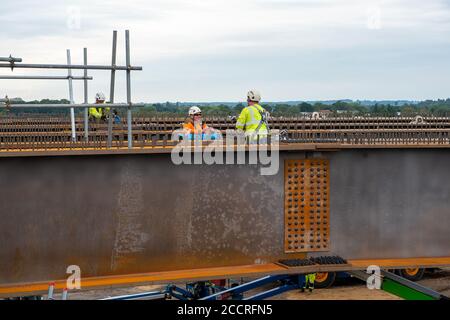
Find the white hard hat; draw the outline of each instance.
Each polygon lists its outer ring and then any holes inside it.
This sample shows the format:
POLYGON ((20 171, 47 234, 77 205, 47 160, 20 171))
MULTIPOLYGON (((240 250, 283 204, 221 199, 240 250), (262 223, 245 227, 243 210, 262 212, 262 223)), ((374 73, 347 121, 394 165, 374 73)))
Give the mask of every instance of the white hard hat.
POLYGON ((105 96, 102 92, 98 92, 95 97, 97 101, 98 100, 104 101, 106 100, 105 96))
POLYGON ((259 92, 256 90, 250 90, 247 94, 247 96, 248 100, 256 102, 259 102, 261 100, 261 96, 259 92))
POLYGON ((196 106, 192 106, 189 110, 189 116, 190 116, 201 113, 201 109, 200 108, 196 106))

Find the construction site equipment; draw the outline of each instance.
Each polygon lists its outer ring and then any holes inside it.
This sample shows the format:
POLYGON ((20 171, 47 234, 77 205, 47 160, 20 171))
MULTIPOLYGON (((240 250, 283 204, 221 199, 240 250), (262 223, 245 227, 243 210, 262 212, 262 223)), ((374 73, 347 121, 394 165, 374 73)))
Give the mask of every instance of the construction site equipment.
POLYGON ((221 300, 224 296, 233 297, 238 297, 245 300, 262 300, 282 293, 290 290, 299 289, 303 286, 305 280, 304 275, 269 275, 258 279, 242 284, 210 295, 199 299, 202 300, 221 300), (243 293, 254 289, 275 282, 275 283, 280 282, 279 286, 273 289, 259 293, 249 297, 244 298, 243 293))
POLYGON ((49 286, 47 297, 48 300, 53 300, 54 290, 55 284, 53 283, 52 282, 49 286))
POLYGON ((63 288, 62 299, 63 300, 68 300, 68 290, 66 287, 64 290, 63 288))
MULTIPOLYGON (((449 300, 449 298, 429 288, 423 286, 419 284, 406 279, 395 274, 385 270, 381 270, 381 275, 379 278, 381 282, 381 289, 392 294, 407 300, 449 300)), ((366 282, 370 276, 376 276, 365 272, 359 271, 351 271, 350 274, 366 282)))
MULTIPOLYGON (((72 65, 70 50, 67 50, 67 64, 23 64, 21 59, 11 58, 0 58, 0 61, 6 61, 10 63, 0 63, 0 68, 10 68, 12 72, 15 68, 36 69, 34 68, 45 69, 67 69, 68 73, 67 77, 63 78, 59 76, 0 76, 0 79, 20 79, 25 80, 36 79, 55 80, 62 79, 67 79, 69 84, 69 97, 70 105, 62 104, 12 104, 8 100, 0 104, 8 108, 28 108, 32 107, 45 108, 70 108, 72 141, 76 143, 76 136, 74 108, 85 108, 84 119, 84 136, 86 141, 88 141, 88 103, 88 92, 87 81, 89 78, 87 75, 87 70, 111 70, 110 99, 109 107, 123 108, 127 109, 128 148, 131 149, 133 140, 131 124, 132 120, 131 112, 131 108, 138 105, 133 105, 131 99, 131 71, 143 70, 141 66, 132 66, 130 61, 130 41, 129 30, 125 30, 125 42, 126 62, 126 66, 116 66, 117 31, 113 31, 112 61, 112 65, 87 65, 87 48, 84 48, 84 65, 72 65), (114 104, 114 98, 115 70, 126 71, 126 86, 127 104, 114 104), (75 105, 73 98, 73 89, 72 80, 79 79, 84 80, 84 104, 75 105), (72 69, 80 70, 84 70, 84 76, 76 78, 72 76, 72 69)), ((108 130, 108 134, 107 146, 111 148, 111 130, 108 130)), ((111 114, 109 124, 111 127, 111 114)))
POLYGON ((310 259, 281 259, 283 260, 279 260, 279 263, 285 266, 290 267, 306 266, 315 265, 315 263, 310 259))
MULTIPOLYGON (((232 286, 228 288, 215 286, 203 281, 199 282, 186 284, 186 289, 180 287, 175 285, 168 285, 164 290, 139 293, 105 298, 100 300, 129 300, 146 299, 150 300, 161 299, 170 299, 175 298, 179 300, 263 300, 293 290, 298 290, 304 287, 306 279, 305 273, 296 275, 269 275, 244 283, 232 286), (274 287, 269 289, 266 288, 255 294, 245 296, 249 291, 266 287, 269 285, 274 287)), ((433 290, 384 270, 382 270, 379 278, 381 282, 380 289, 406 300, 450 300, 447 296, 441 294, 433 290)), ((371 274, 364 271, 349 271, 348 274, 361 280, 367 283, 371 274)))
POLYGON ((338 256, 320 256, 318 257, 311 257, 308 259, 284 259, 279 261, 280 264, 290 267, 304 266, 319 265, 333 265, 342 264, 347 265, 347 261, 344 259, 338 256))
MULTIPOLYGON (((307 266, 299 268, 282 266, 272 263, 268 264, 224 267, 216 268, 206 268, 186 270, 168 271, 129 275, 123 276, 114 276, 93 278, 85 277, 81 278, 81 288, 85 290, 99 289, 113 286, 117 287, 132 286, 147 284, 169 284, 171 287, 173 282, 204 282, 213 279, 233 278, 244 277, 265 277, 268 275, 295 275, 313 272, 349 271, 358 270, 364 270, 371 265, 377 265, 384 269, 403 268, 410 266, 424 266, 436 268, 450 266, 450 257, 445 258, 428 258, 377 260, 378 259, 366 260, 348 260, 349 265, 330 265, 314 267, 307 266)), ((47 294, 48 290, 48 282, 36 282, 29 283, 6 285, 0 285, 0 297, 14 297, 47 294)), ((55 282, 55 289, 62 290, 66 287, 66 280, 60 280, 55 282)))
POLYGON ((161 299, 168 299, 175 298, 179 300, 263 300, 285 292, 291 290, 300 289, 304 282, 304 275, 269 275, 243 284, 232 286, 231 288, 219 287, 206 282, 187 283, 185 289, 175 285, 168 285, 164 290, 160 291, 145 292, 138 294, 125 295, 105 298, 100 300, 127 300, 146 299, 150 300, 161 299), (254 289, 275 283, 279 286, 244 298, 245 293, 254 289))
POLYGON ((135 294, 125 295, 118 296, 105 298, 99 300, 106 300, 104 301, 111 300, 163 300, 167 298, 167 294, 163 292, 157 291, 150 291, 152 292, 147 292, 135 294))

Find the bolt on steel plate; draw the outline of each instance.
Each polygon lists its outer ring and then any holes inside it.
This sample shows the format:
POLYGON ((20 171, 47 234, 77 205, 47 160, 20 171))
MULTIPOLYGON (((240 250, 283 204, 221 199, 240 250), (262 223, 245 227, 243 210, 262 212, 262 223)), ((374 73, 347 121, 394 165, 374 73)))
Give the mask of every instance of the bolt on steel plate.
POLYGON ((284 172, 285 190, 285 253, 328 251, 329 243, 329 160, 325 159, 303 159, 301 160, 285 160, 284 172))

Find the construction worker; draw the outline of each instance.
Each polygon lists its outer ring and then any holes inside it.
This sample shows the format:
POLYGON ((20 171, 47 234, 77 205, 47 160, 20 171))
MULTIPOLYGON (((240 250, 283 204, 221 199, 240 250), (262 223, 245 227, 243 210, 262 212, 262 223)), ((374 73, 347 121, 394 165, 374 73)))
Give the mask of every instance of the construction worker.
MULTIPOLYGON (((99 121, 101 120, 106 121, 110 108, 109 108, 90 107, 92 108, 89 108, 89 119, 92 120, 99 121)), ((95 104, 101 104, 105 103, 105 95, 101 92, 100 92, 96 94, 96 100, 95 104)))
POLYGON ((309 292, 312 292, 314 288, 314 284, 316 276, 316 274, 315 273, 311 273, 309 274, 305 274, 305 280, 304 285, 302 289, 302 293, 303 292, 307 289, 309 289, 309 292))
POLYGON ((255 90, 252 90, 247 93, 247 102, 248 106, 243 109, 240 114, 237 120, 236 125, 236 129, 244 131, 248 141, 253 143, 258 142, 262 142, 266 140, 269 128, 268 127, 268 118, 269 114, 264 108, 259 105, 260 99, 261 101, 261 96, 259 92, 255 90))
POLYGON ((196 106, 193 106, 189 109, 188 114, 189 115, 186 119, 183 125, 183 129, 187 132, 185 133, 194 134, 201 134, 206 133, 211 130, 210 129, 206 124, 202 122, 202 113, 200 108, 196 106))

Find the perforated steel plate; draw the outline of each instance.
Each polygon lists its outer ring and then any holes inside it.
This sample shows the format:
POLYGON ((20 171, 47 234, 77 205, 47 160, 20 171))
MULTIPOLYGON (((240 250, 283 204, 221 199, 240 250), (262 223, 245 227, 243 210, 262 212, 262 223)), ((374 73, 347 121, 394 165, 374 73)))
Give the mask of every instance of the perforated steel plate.
POLYGON ((285 180, 285 252, 289 253, 323 251, 328 251, 329 243, 329 161, 325 159, 303 159, 301 160, 285 160, 284 178, 285 180))

